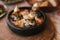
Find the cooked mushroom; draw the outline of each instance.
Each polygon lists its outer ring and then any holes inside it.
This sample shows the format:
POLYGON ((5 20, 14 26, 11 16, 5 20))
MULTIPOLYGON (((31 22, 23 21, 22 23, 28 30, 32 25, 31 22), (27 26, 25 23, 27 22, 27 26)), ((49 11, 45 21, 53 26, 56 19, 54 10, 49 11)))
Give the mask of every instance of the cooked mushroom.
MULTIPOLYGON (((30 10, 24 9, 26 10, 21 11, 21 8, 20 10, 16 7, 14 11, 11 16, 14 21, 13 23, 17 26, 18 26, 22 28, 26 28, 33 27, 33 26, 41 24, 43 22, 42 19, 38 18, 42 15, 39 14, 37 15, 36 11, 30 10), (16 11, 16 9, 17 9, 17 10, 16 11), (39 15, 40 15, 40 16, 39 17, 39 15)), ((40 6, 33 6, 37 8, 40 6)))

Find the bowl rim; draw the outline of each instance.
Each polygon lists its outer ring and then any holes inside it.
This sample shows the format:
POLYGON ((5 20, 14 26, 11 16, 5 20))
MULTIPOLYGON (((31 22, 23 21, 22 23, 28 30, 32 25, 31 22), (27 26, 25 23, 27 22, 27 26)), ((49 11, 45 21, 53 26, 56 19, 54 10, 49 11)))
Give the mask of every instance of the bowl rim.
MULTIPOLYGON (((38 27, 27 28, 25 29, 12 24, 9 18, 9 16, 12 14, 10 13, 14 11, 12 10, 7 14, 6 19, 7 24, 8 24, 15 29, 22 30, 26 30, 36 28, 38 27)), ((44 21, 40 26, 40 27, 44 24, 46 23, 46 16, 40 9, 39 12, 43 15, 44 21)), ((18 8, 29 9, 27 8, 31 9, 31 7, 20 7, 18 8)))

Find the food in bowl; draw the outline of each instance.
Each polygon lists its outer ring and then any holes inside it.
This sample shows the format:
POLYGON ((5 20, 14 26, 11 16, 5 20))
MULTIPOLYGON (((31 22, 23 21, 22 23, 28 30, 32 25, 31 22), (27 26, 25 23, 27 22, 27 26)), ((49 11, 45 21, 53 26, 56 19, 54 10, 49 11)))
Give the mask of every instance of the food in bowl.
POLYGON ((44 20, 43 16, 39 13, 37 13, 37 11, 30 10, 26 9, 19 9, 16 5, 16 7, 12 13, 10 17, 11 18, 11 22, 18 27, 23 28, 28 28, 32 27, 39 26, 44 22, 44 20))
POLYGON ((6 10, 5 9, 4 5, 0 4, 0 18, 5 15, 6 10))
POLYGON ((4 6, 0 4, 0 15, 5 12, 5 10, 4 6))

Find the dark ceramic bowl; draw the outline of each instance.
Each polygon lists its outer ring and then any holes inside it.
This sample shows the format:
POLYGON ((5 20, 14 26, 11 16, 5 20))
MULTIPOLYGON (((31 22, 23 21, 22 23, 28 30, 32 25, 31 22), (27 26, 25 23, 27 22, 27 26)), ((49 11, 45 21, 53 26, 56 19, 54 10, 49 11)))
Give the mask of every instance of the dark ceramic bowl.
MULTIPOLYGON (((46 16, 43 12, 39 10, 37 13, 41 14, 44 20, 44 22, 39 26, 34 27, 30 28, 23 29, 19 27, 18 27, 11 23, 10 18, 11 13, 12 15, 13 10, 9 12, 6 17, 6 21, 9 27, 14 33, 25 36, 33 35, 43 31, 45 28, 46 20, 46 16)), ((32 8, 30 7, 20 7, 20 9, 26 9, 30 10, 32 8)))

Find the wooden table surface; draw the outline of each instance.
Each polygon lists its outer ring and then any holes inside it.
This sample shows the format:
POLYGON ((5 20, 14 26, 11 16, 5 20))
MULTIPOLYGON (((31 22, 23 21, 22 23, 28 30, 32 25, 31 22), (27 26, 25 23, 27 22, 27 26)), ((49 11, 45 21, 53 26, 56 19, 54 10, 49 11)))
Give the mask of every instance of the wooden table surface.
MULTIPOLYGON (((47 17, 46 27, 44 31, 38 34, 31 36, 24 37, 24 36, 17 35, 10 30, 6 22, 6 16, 5 16, 1 19, 0 20, 0 40, 56 40, 54 39, 60 40, 60 10, 57 10, 57 11, 50 13, 46 13, 47 17)), ((22 6, 31 6, 27 4, 29 3, 25 2, 23 3, 17 4, 21 7, 22 6)), ((15 5, 11 6, 7 6, 8 10, 9 10, 13 9, 15 5)), ((1 1, 0 3, 2 3, 1 1)))

